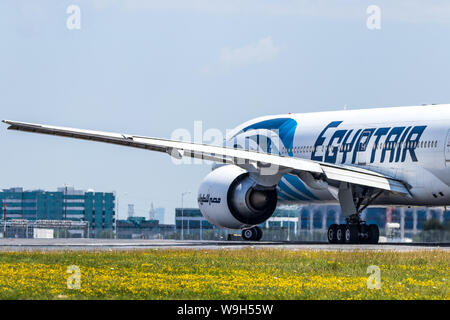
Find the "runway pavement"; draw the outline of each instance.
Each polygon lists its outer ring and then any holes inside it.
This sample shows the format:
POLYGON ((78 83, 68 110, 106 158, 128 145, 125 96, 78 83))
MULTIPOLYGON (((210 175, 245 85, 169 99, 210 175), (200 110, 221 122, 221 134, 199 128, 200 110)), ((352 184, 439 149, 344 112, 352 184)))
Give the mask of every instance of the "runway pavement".
POLYGON ((296 250, 350 251, 354 250, 399 251, 438 250, 450 250, 450 244, 438 244, 386 243, 375 245, 351 245, 304 242, 256 242, 234 241, 206 241, 192 240, 188 241, 170 240, 153 240, 101 239, 0 239, 0 251, 40 251, 63 250, 97 250, 95 251, 160 249, 229 249, 252 248, 266 248, 296 250))

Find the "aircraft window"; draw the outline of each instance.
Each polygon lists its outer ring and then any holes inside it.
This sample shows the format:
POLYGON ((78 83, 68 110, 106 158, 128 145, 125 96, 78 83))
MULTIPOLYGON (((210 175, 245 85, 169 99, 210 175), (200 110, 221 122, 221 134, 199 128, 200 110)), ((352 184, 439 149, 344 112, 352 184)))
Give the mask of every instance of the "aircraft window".
POLYGON ((437 145, 437 141, 435 141, 434 146, 436 149, 437 145))
POLYGON ((432 147, 431 146, 430 141, 428 141, 428 148, 432 147))

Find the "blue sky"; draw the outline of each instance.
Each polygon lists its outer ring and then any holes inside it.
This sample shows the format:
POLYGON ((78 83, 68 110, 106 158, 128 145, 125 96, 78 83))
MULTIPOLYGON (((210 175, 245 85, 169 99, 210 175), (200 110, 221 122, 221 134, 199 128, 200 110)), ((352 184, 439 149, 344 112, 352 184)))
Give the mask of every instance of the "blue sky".
MULTIPOLYGON (((257 116, 281 113, 363 108, 450 102, 450 3, 446 1, 399 0, 395 1, 347 1, 183 0, 61 1, 5 0, 0 2, 0 118, 169 138, 175 129, 184 128, 192 132, 195 120, 202 120, 204 129, 213 128, 224 130, 257 116), (377 5, 381 10, 381 30, 369 30, 366 25, 368 5, 377 5), (69 30, 66 26, 68 5, 77 5, 81 11, 81 30, 69 30)), ((192 191, 185 199, 186 206, 196 206, 196 191, 202 179, 210 170, 209 166, 191 165, 175 166, 167 155, 103 144, 6 131, 4 124, 0 129, 0 188, 16 186, 53 189, 65 184, 102 191, 116 191, 119 196, 120 216, 125 217, 127 203, 134 203, 137 216, 147 214, 150 204, 166 207, 169 215, 181 204, 181 191, 192 191)))

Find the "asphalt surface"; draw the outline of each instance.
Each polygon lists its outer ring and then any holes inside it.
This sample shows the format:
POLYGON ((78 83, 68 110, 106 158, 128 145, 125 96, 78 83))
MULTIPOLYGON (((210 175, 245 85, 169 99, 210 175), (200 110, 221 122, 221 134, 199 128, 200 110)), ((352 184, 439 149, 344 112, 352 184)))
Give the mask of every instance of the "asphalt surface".
POLYGON ((441 244, 427 243, 385 243, 374 245, 354 245, 332 244, 316 242, 257 242, 235 241, 207 241, 191 240, 187 241, 173 240, 130 240, 122 239, 118 240, 114 239, 0 239, 0 251, 39 251, 62 250, 94 250, 98 251, 127 250, 162 249, 229 249, 252 248, 267 248, 295 250, 348 251, 362 250, 377 251, 409 251, 432 250, 450 250, 450 243, 441 244))

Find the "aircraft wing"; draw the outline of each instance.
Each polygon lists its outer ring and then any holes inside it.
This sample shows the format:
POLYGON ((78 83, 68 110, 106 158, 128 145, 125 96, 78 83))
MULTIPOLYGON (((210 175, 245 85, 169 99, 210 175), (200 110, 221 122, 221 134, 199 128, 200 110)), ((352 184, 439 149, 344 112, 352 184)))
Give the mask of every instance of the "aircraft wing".
POLYGON ((304 171, 320 175, 324 175, 327 179, 361 185, 404 194, 410 193, 402 181, 368 170, 347 166, 341 166, 305 159, 296 158, 239 149, 163 139, 124 134, 79 129, 3 120, 3 122, 9 125, 8 129, 13 130, 53 135, 95 141, 167 153, 178 159, 185 157, 197 158, 247 167, 250 162, 256 165, 267 164, 278 166, 282 169, 289 171, 304 171))

